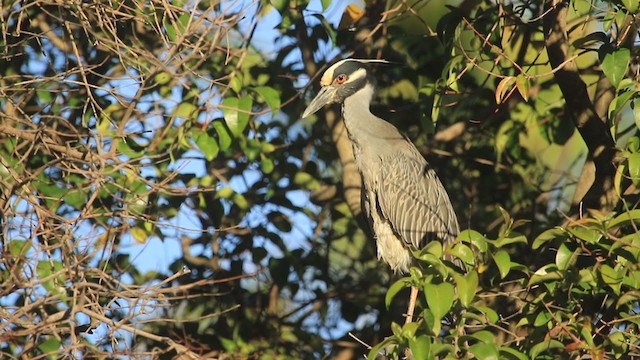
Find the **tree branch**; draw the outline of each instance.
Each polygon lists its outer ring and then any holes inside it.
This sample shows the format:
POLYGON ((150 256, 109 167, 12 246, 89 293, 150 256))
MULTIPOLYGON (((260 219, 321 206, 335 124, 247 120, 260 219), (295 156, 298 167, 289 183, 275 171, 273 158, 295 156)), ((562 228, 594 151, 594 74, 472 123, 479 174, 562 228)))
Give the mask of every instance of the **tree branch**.
POLYGON ((588 148, 588 158, 580 180, 589 179, 589 174, 583 173, 596 170, 593 176, 593 182, 588 188, 583 197, 574 200, 579 201, 588 208, 605 208, 612 207, 616 201, 615 192, 612 191, 612 185, 615 169, 612 163, 615 152, 613 140, 609 134, 606 124, 598 115, 592 101, 589 97, 586 84, 581 78, 575 61, 566 61, 569 57, 569 46, 566 20, 568 1, 549 0, 545 1, 545 14, 543 24, 546 35, 546 47, 551 66, 558 69, 554 73, 554 77, 564 96, 566 103, 565 112, 575 125, 588 148))

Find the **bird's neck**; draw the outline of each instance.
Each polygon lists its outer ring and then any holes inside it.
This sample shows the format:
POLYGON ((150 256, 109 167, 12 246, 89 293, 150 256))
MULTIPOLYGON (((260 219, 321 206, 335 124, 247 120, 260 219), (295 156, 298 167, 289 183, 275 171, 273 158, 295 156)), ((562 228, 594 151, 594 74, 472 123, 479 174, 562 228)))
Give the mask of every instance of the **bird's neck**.
POLYGON ((374 92, 374 87, 371 83, 367 83, 364 87, 345 99, 343 102, 342 111, 344 120, 349 136, 357 147, 363 142, 371 142, 378 138, 403 137, 394 126, 386 121, 374 115, 370 112, 370 105, 374 92))
POLYGON ((369 107, 374 93, 374 86, 367 82, 361 89, 346 98, 343 102, 343 106, 342 108, 345 121, 349 121, 346 119, 357 119, 364 115, 366 116, 371 115, 369 107))

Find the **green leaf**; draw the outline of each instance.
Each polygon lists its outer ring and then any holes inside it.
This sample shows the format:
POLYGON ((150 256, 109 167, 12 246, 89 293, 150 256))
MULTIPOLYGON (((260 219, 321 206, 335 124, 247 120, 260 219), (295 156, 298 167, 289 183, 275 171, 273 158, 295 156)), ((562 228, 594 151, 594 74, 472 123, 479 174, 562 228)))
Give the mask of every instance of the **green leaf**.
POLYGON ((555 264, 547 264, 539 269, 533 274, 529 280, 528 287, 532 286, 538 283, 553 280, 558 280, 564 275, 560 272, 555 264))
POLYGON ((11 240, 8 244, 9 249, 9 253, 13 258, 17 258, 24 257, 27 252, 31 247, 31 243, 24 240, 11 240))
POLYGON ((137 227, 135 227, 131 229, 131 235, 136 242, 144 244, 147 240, 148 238, 148 234, 143 228, 137 227))
POLYGON ((385 299, 385 304, 387 308, 387 310, 390 306, 392 299, 396 296, 398 292, 405 288, 410 287, 409 282, 408 284, 407 278, 403 278, 398 280, 391 286, 390 286, 386 294, 385 299))
POLYGON ((530 348, 529 353, 530 359, 534 359, 538 358, 538 355, 546 351, 557 349, 564 349, 564 344, 556 340, 550 340, 546 340, 535 345, 530 348))
POLYGON ((640 153, 632 153, 627 156, 629 175, 634 185, 636 185, 640 183, 640 153))
POLYGON ((372 347, 367 357, 367 359, 377 359, 378 357, 387 346, 394 343, 395 339, 392 337, 388 337, 376 345, 372 347))
POLYGON ((117 148, 118 152, 132 159, 142 157, 145 153, 145 148, 139 145, 133 140, 129 138, 125 138, 117 142, 117 148))
POLYGON ((182 102, 184 103, 181 103, 174 109, 173 114, 174 116, 179 117, 186 119, 197 119, 197 115, 198 107, 191 103, 182 102))
POLYGON ((637 95, 637 91, 631 90, 623 91, 619 93, 611 103, 609 107, 609 118, 612 121, 619 121, 619 114, 624 110, 628 110, 627 104, 631 99, 633 97, 637 95))
POLYGON ((171 80, 172 79, 171 75, 167 72, 165 72, 163 71, 156 74, 154 77, 155 82, 159 85, 164 85, 168 84, 171 80))
POLYGON ((233 135, 228 127, 227 128, 226 122, 218 120, 213 120, 212 125, 216 132, 218 136, 218 141, 220 149, 223 151, 229 148, 233 140, 232 137, 233 135))
POLYGON ((517 243, 527 243, 527 240, 525 236, 515 231, 510 231, 507 235, 503 236, 496 240, 496 244, 494 244, 498 247, 502 247, 510 244, 517 243))
POLYGON ((516 78, 516 87, 518 91, 522 97, 525 101, 528 101, 529 95, 529 81, 525 75, 523 74, 519 74, 516 78))
POLYGON ((619 226, 628 225, 627 223, 631 224, 631 222, 640 221, 640 209, 635 209, 633 210, 627 211, 617 216, 607 223, 607 227, 610 229, 619 226))
POLYGON ((66 193, 63 199, 66 204, 71 206, 78 210, 82 209, 86 204, 86 190, 78 189, 72 189, 66 193))
POLYGON ((38 345, 38 349, 45 355, 55 353, 59 353, 60 345, 61 347, 61 342, 56 338, 52 336, 53 337, 50 337, 46 340, 38 345))
POLYGON ((628 12, 632 14, 636 14, 638 11, 640 1, 636 0, 621 0, 622 3, 628 12))
POLYGON ((434 284, 430 283, 426 283, 424 286, 424 290, 427 303, 438 325, 440 324, 440 320, 447 314, 453 304, 454 294, 454 287, 449 283, 434 284))
POLYGON ((232 188, 228 187, 222 187, 224 188, 220 188, 217 192, 217 195, 219 198, 228 199, 232 197, 235 192, 232 188))
POLYGON ((474 264, 474 254, 470 247, 462 243, 458 243, 454 245, 454 247, 450 250, 450 254, 458 258, 467 264, 474 264))
POLYGON ((537 315, 534 321, 533 327, 538 327, 542 326, 546 324, 553 319, 553 317, 549 312, 545 311, 540 311, 537 315))
POLYGON ((414 359, 428 359, 431 357, 429 356, 432 342, 432 337, 424 334, 414 338, 409 338, 409 346, 414 359))
POLYGON ((484 343, 490 344, 494 343, 495 339, 495 335, 491 332, 487 330, 480 330, 470 335, 470 337, 484 343))
POLYGON ((425 246, 421 252, 430 254, 440 259, 443 255, 443 250, 442 243, 438 241, 431 241, 425 246))
POLYGON ((486 306, 485 306, 479 305, 481 306, 474 306, 474 308, 485 316, 486 320, 490 323, 496 323, 499 319, 499 317, 496 311, 486 306))
POLYGON ((401 335, 405 338, 415 338, 415 334, 418 329, 420 325, 418 322, 409 322, 411 323, 406 323, 403 325, 401 335))
MULTIPOLYGON (((619 331, 614 331, 608 338, 609 342, 613 348, 615 353, 619 355, 628 355, 627 353, 629 345, 629 340, 625 336, 623 332, 619 331)), ((635 335, 633 338, 635 339, 635 335)))
POLYGON ((214 159, 218 155, 220 148, 219 148, 217 140, 209 135, 207 132, 197 129, 193 130, 195 143, 202 152, 207 160, 210 161, 214 159))
POLYGON ((276 115, 279 111, 281 104, 280 95, 276 90, 271 87, 267 86, 259 86, 254 88, 254 91, 260 95, 260 96, 271 109, 273 115, 276 115))
POLYGON ((476 271, 471 270, 467 275, 462 275, 454 272, 453 276, 456 282, 456 289, 458 293, 459 300, 464 307, 468 307, 472 303, 474 299, 476 294, 479 281, 478 275, 476 271))
POLYGON ((312 190, 316 190, 320 188, 320 184, 317 179, 310 174, 302 171, 295 174, 293 180, 294 184, 304 188, 312 190))
POLYGON ((469 349, 472 354, 473 354, 475 359, 484 360, 499 360, 499 354, 495 344, 482 343, 478 343, 473 345, 469 349))
POLYGON ((233 196, 233 201, 240 209, 247 210, 250 206, 249 202, 247 200, 243 195, 239 193, 235 193, 233 196))
POLYGON ((507 276, 511 268, 511 264, 510 255, 504 250, 500 250, 494 254, 493 253, 493 258, 499 270, 500 274, 503 279, 507 276))
POLYGON ((618 308, 623 305, 633 302, 634 306, 640 299, 640 291, 636 290, 632 290, 634 291, 629 291, 622 294, 616 303, 616 308, 618 308))
POLYGON ((529 360, 529 357, 528 357, 523 353, 519 351, 509 347, 502 347, 498 350, 500 351, 501 359, 510 360, 529 360))
POLYGON ((272 173, 275 167, 275 165, 273 161, 268 157, 261 154, 261 160, 260 164, 262 172, 266 174, 268 174, 272 173))
POLYGON ((487 238, 477 231, 470 229, 461 231, 457 238, 457 239, 463 242, 467 242, 472 244, 480 250, 480 252, 486 252, 488 248, 487 238))
POLYGON ((603 71, 614 87, 617 89, 627 70, 630 59, 630 50, 626 48, 614 48, 609 44, 605 44, 599 48, 599 55, 603 71))
POLYGON ((598 242, 602 238, 602 234, 598 231, 590 228, 579 226, 576 227, 572 227, 567 229, 567 231, 576 237, 585 241, 589 243, 594 244, 598 242))
POLYGON ((269 0, 269 3, 282 14, 287 8, 289 4, 289 1, 283 0, 269 0))
POLYGON ((233 352, 237 347, 237 342, 232 339, 226 338, 218 335, 218 339, 225 350, 229 352, 233 352))
POLYGON ((237 137, 241 135, 247 126, 249 121, 251 108, 252 108, 252 102, 251 98, 247 96, 244 96, 239 99, 234 97, 226 98, 221 102, 221 107, 225 121, 232 134, 237 137))
POLYGON ((607 264, 603 264, 600 269, 600 273, 602 281, 603 281, 613 289, 616 294, 619 294, 622 281, 623 277, 620 273, 607 264))
POLYGON ((165 30, 170 41, 174 42, 184 33, 187 27, 190 18, 189 14, 185 12, 174 21, 169 19, 165 20, 165 30))
POLYGON ((562 243, 559 248, 556 254, 555 262, 557 266, 560 270, 564 270, 572 263, 574 263, 569 260, 576 260, 573 257, 574 252, 567 247, 564 243, 562 243))
POLYGON ((391 325, 392 332, 394 336, 399 337, 401 337, 402 333, 402 328, 398 323, 394 322, 392 322, 391 325))

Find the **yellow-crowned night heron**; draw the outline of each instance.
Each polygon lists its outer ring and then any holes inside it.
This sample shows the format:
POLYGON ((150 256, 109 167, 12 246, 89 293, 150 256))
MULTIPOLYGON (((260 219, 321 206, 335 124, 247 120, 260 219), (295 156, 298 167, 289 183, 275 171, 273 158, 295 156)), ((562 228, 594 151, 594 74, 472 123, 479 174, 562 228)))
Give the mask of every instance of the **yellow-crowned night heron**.
MULTIPOLYGON (((419 249, 435 238, 446 244, 452 243, 459 232, 459 225, 448 195, 434 171, 414 145, 390 123, 372 114, 369 109, 375 88, 375 81, 369 72, 369 64, 373 62, 384 62, 379 60, 346 59, 338 62, 329 68, 323 75, 320 82, 322 88, 303 113, 303 118, 313 114, 326 104, 341 103, 344 122, 353 147, 355 160, 363 181, 362 204, 377 243, 377 254, 396 272, 407 272, 413 260, 411 250, 419 249)), ((411 322, 418 289, 413 288, 406 322, 411 322)))

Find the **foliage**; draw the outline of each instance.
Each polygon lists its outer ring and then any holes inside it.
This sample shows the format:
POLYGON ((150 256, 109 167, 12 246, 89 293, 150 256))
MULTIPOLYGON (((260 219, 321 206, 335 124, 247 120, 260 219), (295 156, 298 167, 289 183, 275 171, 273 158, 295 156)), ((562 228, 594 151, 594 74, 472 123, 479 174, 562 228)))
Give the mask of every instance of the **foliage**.
POLYGON ((619 215, 594 212, 589 216, 543 232, 531 241, 516 230, 527 222, 512 220, 505 212, 505 221, 496 239, 489 239, 474 230, 464 230, 459 237, 460 242, 447 251, 462 258, 470 270, 463 273, 455 265, 443 263, 441 246, 429 246, 415 256, 423 263, 422 271, 415 268, 411 275, 399 280, 391 286, 387 296, 387 304, 400 288, 409 284, 420 288, 424 292, 422 323, 409 323, 401 327, 392 323, 393 335, 370 350, 370 359, 392 343, 396 352, 409 348, 416 358, 444 358, 466 356, 481 359, 552 359, 560 357, 605 357, 623 358, 633 353, 638 340, 638 325, 639 273, 637 267, 640 255, 636 225, 640 217, 637 209, 619 215), (508 250, 531 253, 542 251, 555 253, 555 259, 533 270, 512 260, 508 250), (471 251, 471 247, 480 250, 473 256, 471 251))
POLYGON ((415 358, 622 358, 637 355, 640 284, 637 189, 640 179, 640 152, 636 36, 638 4, 634 1, 454 2, 367 1, 365 8, 336 1, 240 2, 144 0, 48 2, 39 1, 3 3, 0 69, 0 358, 109 358, 115 356, 162 358, 317 358, 400 357, 409 349, 415 358), (311 119, 299 119, 306 98, 326 64, 347 56, 390 59, 393 65, 373 67, 380 88, 373 112, 395 124, 414 141, 446 184, 464 230, 450 249, 436 242, 414 252, 417 263, 410 273, 396 278, 375 257, 375 246, 360 218, 358 177, 335 108, 311 119), (420 288, 416 321, 402 326, 408 287, 420 288), (465 270, 443 259, 443 254, 461 259, 465 270))

